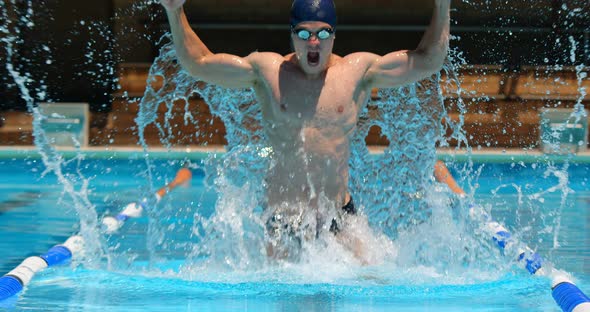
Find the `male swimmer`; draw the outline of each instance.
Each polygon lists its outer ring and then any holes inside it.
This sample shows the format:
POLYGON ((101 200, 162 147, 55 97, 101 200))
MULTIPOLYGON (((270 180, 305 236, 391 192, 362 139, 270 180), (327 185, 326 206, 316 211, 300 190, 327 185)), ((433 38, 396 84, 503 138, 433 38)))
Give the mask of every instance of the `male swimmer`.
POLYGON ((441 69, 448 50, 450 0, 434 0, 434 10, 431 22, 416 49, 393 52, 382 56, 366 52, 355 53, 342 57, 332 53, 337 27, 335 6, 332 0, 293 0, 290 19, 291 40, 294 52, 285 56, 270 52, 254 52, 245 57, 211 52, 191 28, 182 7, 186 0, 160 0, 166 10, 178 59, 185 70, 200 80, 229 88, 252 88, 261 106, 265 132, 272 150, 272 165, 266 178, 266 196, 268 216, 267 233, 269 238, 268 255, 272 257, 284 257, 277 232, 295 232, 305 217, 317 213, 317 223, 311 234, 316 235, 321 232, 332 232, 357 256, 362 257, 363 249, 361 241, 347 234, 342 220, 357 212, 348 191, 350 144, 360 113, 370 98, 372 88, 390 88, 412 83, 430 76, 441 69), (329 216, 320 215, 319 208, 327 201, 334 207, 342 207, 329 216), (299 208, 286 214, 281 208, 286 206, 299 208))

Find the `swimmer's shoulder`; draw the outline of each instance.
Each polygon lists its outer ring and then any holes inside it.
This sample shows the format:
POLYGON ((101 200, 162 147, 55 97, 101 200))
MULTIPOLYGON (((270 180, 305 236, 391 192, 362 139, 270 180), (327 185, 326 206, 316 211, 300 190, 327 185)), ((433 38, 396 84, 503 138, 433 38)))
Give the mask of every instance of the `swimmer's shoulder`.
POLYGON ((369 52, 356 52, 349 54, 342 58, 342 62, 348 63, 349 64, 353 64, 357 66, 363 64, 369 65, 373 63, 380 58, 381 58, 381 56, 377 54, 369 52))
POLYGON ((343 57, 339 63, 344 67, 349 74, 352 74, 359 78, 364 76, 370 69, 382 56, 372 53, 368 52, 356 52, 347 55, 343 57))
POLYGON ((256 51, 251 53, 245 58, 257 72, 265 72, 274 68, 278 64, 280 64, 285 61, 283 56, 277 53, 271 52, 260 52, 256 51))
POLYGON ((277 61, 281 61, 285 58, 282 55, 274 52, 263 52, 255 51, 251 53, 246 57, 251 63, 256 64, 272 63, 277 61))

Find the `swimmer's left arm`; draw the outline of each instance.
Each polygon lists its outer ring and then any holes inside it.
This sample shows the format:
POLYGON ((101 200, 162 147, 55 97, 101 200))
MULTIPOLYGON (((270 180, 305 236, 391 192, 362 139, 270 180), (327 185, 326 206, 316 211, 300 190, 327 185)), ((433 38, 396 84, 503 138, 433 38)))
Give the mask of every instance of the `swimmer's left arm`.
POLYGON ((364 81, 368 87, 377 88, 385 88, 394 87, 414 82, 426 78, 439 71, 442 67, 447 54, 450 23, 450 0, 435 0, 435 7, 431 22, 418 46, 415 50, 393 52, 380 57, 376 55, 368 56, 368 68, 364 77, 364 81))
POLYGON ((450 189, 455 193, 461 195, 465 195, 465 191, 459 186, 449 171, 444 162, 438 160, 435 164, 434 170, 434 174, 436 181, 447 184, 450 189))

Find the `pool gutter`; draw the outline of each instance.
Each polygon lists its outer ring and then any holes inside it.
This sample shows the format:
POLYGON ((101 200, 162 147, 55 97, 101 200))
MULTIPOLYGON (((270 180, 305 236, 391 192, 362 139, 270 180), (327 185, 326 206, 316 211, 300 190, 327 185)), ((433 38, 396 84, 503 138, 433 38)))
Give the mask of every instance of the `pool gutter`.
MULTIPOLYGON (((466 162, 470 160, 474 162, 499 163, 505 163, 522 162, 526 163, 549 162, 562 163, 568 161, 574 163, 590 163, 590 152, 586 151, 575 154, 565 155, 544 154, 537 149, 504 149, 490 148, 468 151, 461 149, 447 148, 449 149, 437 149, 437 158, 446 161, 466 162)), ((138 159, 144 157, 144 149, 136 147, 89 147, 84 149, 60 148, 56 150, 65 158, 72 158, 80 154, 88 158, 109 159, 138 159)), ((195 146, 169 149, 158 147, 148 149, 149 157, 156 159, 187 159, 196 160, 203 159, 212 154, 220 155, 226 152, 224 146, 211 145, 213 146, 195 146)), ((15 158, 37 158, 41 157, 36 147, 32 146, 0 146, 0 159, 15 158)), ((369 151, 374 155, 382 154, 385 148, 381 146, 370 146, 369 151)))

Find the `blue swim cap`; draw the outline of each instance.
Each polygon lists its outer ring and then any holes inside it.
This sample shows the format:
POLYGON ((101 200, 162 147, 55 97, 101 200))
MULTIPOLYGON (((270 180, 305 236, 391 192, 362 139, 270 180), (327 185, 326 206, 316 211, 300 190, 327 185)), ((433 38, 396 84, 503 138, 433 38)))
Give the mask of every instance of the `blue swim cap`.
POLYGON ((335 28, 337 19, 336 16, 335 6, 333 0, 294 0, 292 4, 290 19, 291 26, 293 27, 302 22, 309 21, 320 21, 328 24, 335 28))

